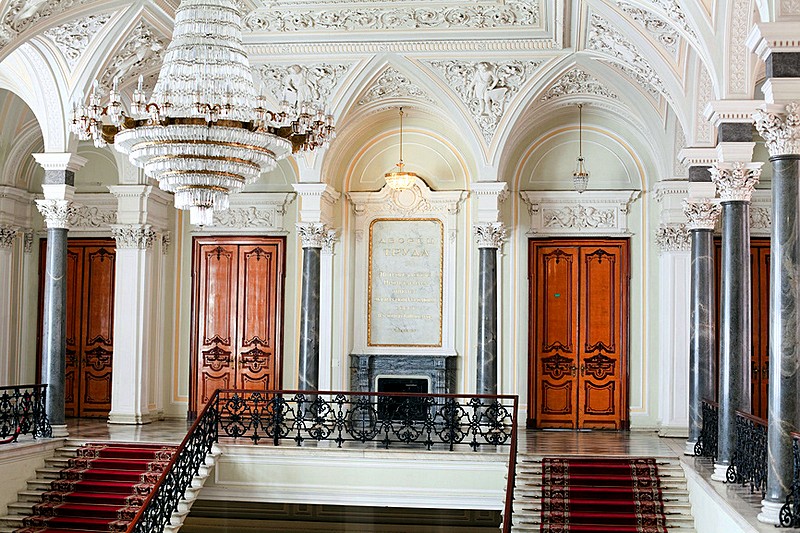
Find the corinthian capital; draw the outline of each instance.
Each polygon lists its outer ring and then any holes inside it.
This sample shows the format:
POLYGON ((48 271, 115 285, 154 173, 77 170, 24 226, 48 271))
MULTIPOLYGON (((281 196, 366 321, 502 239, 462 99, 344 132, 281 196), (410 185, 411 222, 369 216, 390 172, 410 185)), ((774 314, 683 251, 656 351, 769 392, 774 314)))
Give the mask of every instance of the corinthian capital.
POLYGON ((134 224, 116 224, 111 226, 112 236, 116 241, 117 249, 151 249, 156 235, 150 225, 134 224))
POLYGON ((761 136, 766 142, 767 149, 772 157, 793 154, 800 154, 800 104, 793 102, 785 106, 785 113, 770 112, 763 110, 756 111, 753 115, 755 126, 761 136))
POLYGON ((505 225, 501 222, 495 222, 493 223, 482 223, 474 225, 474 232, 477 242, 478 248, 500 248, 506 239, 506 230, 505 225))
POLYGON ((297 231, 300 237, 303 248, 321 248, 325 245, 325 241, 328 235, 326 226, 322 223, 305 223, 301 222, 296 224, 297 231))
POLYGON ((716 224, 719 215, 721 211, 721 206, 716 202, 708 198, 702 198, 700 199, 687 199, 683 201, 684 209, 684 213, 688 219, 687 230, 713 230, 716 224))
POLYGON ((76 214, 76 206, 70 200, 62 199, 51 199, 49 200, 36 200, 36 204, 37 208, 44 218, 46 225, 48 229, 69 229, 68 220, 76 214))
POLYGON ((749 202, 756 185, 759 181, 761 170, 761 163, 747 163, 741 162, 727 163, 717 162, 710 170, 713 181, 719 192, 721 200, 726 201, 742 201, 749 202))
POLYGON ((17 229, 13 227, 9 226, 0 226, 0 248, 8 248, 12 247, 14 239, 17 233, 17 229))

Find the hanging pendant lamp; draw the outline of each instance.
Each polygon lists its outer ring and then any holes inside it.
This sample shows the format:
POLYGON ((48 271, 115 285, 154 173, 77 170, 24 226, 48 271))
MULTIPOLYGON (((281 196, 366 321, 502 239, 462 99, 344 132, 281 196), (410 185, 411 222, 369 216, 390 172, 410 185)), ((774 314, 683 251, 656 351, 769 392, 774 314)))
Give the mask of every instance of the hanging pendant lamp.
POLYGON ((582 153, 582 104, 578 104, 579 114, 579 156, 577 160, 577 166, 575 171, 573 174, 573 180, 574 190, 579 193, 583 192, 587 189, 589 177, 589 174, 584 165, 584 159, 582 153))
POLYGON ((396 170, 385 174, 385 180, 387 185, 394 190, 405 190, 411 188, 414 184, 417 177, 416 173, 404 171, 403 150, 403 118, 404 114, 402 106, 399 108, 400 124, 400 141, 399 145, 400 153, 399 161, 396 166, 396 170))

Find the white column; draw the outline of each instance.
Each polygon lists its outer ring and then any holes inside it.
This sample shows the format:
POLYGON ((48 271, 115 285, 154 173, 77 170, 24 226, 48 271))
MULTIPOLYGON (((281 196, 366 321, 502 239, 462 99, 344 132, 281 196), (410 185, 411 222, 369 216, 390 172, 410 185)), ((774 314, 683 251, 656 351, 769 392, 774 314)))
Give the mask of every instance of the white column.
POLYGON ((9 226, 0 226, 0 274, 0 312, 0 386, 16 385, 15 361, 17 357, 12 341, 13 337, 12 324, 12 308, 15 304, 12 289, 13 246, 17 230, 9 226))
POLYGON ((152 358, 151 345, 149 338, 152 333, 150 317, 153 301, 152 273, 155 253, 152 248, 156 236, 149 224, 112 225, 112 234, 117 242, 115 285, 114 334, 114 365, 112 389, 112 401, 109 424, 144 424, 152 421, 148 404, 150 380, 149 364, 152 358))
POLYGON ((335 245, 338 233, 334 230, 328 230, 325 237, 321 251, 320 272, 320 314, 319 329, 320 333, 319 346, 320 367, 319 372, 319 390, 343 390, 348 385, 343 383, 341 373, 337 371, 339 367, 338 361, 334 365, 333 352, 333 341, 340 338, 332 334, 334 312, 333 301, 335 245))

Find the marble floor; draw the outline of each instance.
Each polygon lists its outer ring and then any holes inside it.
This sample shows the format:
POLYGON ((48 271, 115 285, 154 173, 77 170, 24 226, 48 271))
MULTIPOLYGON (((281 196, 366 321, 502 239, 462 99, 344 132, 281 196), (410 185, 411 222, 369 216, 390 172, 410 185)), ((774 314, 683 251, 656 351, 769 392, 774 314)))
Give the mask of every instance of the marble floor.
MULTIPOLYGON (((668 457, 681 460, 683 464, 704 479, 709 480, 713 467, 708 459, 683 456, 685 440, 681 439, 662 438, 653 432, 638 431, 620 432, 598 431, 577 432, 573 431, 538 431, 524 430, 519 433, 519 453, 531 453, 539 455, 592 455, 668 457)), ((70 438, 85 440, 107 440, 141 442, 180 443, 191 424, 182 420, 167 420, 139 426, 111 425, 102 420, 72 419, 67 421, 70 438)), ((760 509, 760 494, 751 494, 749 490, 739 486, 709 482, 709 484, 731 511, 741 515, 739 522, 755 532, 775 531, 775 527, 760 523, 755 519, 760 509)), ((364 449, 361 444, 348 446, 364 449)), ((497 452, 507 453, 507 449, 503 448, 497 452)))

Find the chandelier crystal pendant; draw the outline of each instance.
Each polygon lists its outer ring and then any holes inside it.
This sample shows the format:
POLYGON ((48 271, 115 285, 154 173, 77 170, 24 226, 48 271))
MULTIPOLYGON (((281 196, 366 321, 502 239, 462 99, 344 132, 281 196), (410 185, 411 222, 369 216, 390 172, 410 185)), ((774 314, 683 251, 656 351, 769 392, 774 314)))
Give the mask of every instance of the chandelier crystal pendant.
POLYGON ((573 180, 574 190, 579 193, 583 192, 587 189, 589 177, 589 174, 584 165, 584 159, 582 153, 582 104, 578 104, 579 114, 579 155, 575 172, 573 174, 573 180))
POLYGON ((387 185, 394 190, 405 190, 411 188, 414 184, 417 177, 416 173, 404 171, 403 150, 403 118, 404 114, 402 106, 399 108, 400 124, 400 139, 399 146, 400 152, 399 161, 396 166, 396 170, 385 174, 385 180, 387 185))
POLYGON ((271 170, 279 160, 294 152, 312 150, 327 145, 335 135, 333 117, 325 112, 318 101, 281 102, 279 111, 268 110, 266 97, 256 94, 251 68, 242 43, 241 17, 234 0, 182 0, 176 12, 173 38, 167 49, 153 93, 149 100, 145 96, 142 76, 133 94, 129 115, 124 111, 116 79, 109 94, 109 103, 103 108, 96 81, 88 105, 74 108, 70 129, 82 140, 92 139, 99 148, 111 142, 149 177, 156 179, 161 189, 174 193, 175 208, 190 211, 190 223, 197 225, 213 225, 213 212, 229 208, 229 195, 256 181, 261 173, 271 170))

